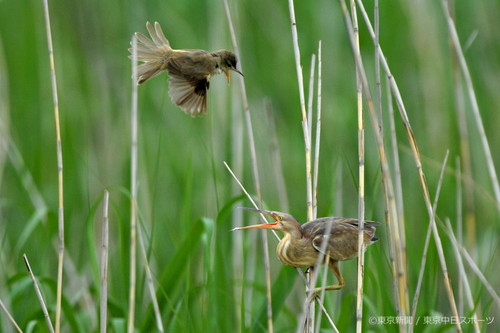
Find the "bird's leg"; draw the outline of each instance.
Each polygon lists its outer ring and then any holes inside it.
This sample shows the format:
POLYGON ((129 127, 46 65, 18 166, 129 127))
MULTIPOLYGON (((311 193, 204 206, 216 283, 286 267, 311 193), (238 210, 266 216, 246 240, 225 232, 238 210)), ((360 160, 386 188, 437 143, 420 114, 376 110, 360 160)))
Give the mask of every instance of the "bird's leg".
POLYGON ((315 288, 314 291, 315 294, 319 294, 322 290, 328 291, 326 290, 336 290, 340 289, 344 287, 345 283, 344 279, 341 273, 338 265, 338 261, 334 260, 329 260, 329 267, 331 268, 339 282, 338 284, 315 288))

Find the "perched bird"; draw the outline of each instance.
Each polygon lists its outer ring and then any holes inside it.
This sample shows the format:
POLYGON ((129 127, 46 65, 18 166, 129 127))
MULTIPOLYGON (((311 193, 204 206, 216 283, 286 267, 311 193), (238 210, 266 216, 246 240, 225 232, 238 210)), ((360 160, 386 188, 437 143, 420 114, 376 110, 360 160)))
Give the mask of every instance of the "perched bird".
MULTIPOLYGON (((170 44, 163 32, 159 23, 155 22, 154 28, 148 21, 146 26, 151 39, 140 33, 135 33, 137 40, 137 60, 145 63, 138 65, 138 84, 141 84, 161 73, 162 71, 167 70, 169 74, 169 94, 173 103, 177 105, 185 112, 193 116, 204 115, 207 111, 207 93, 210 77, 214 75, 224 73, 230 83, 230 69, 243 75, 237 68, 237 59, 235 54, 226 50, 221 50, 213 52, 202 50, 181 49, 177 50, 171 48, 170 44)), ((132 53, 132 47, 128 51, 132 53)))
MULTIPOLYGON (((340 272, 338 262, 352 259, 358 256, 358 220, 353 218, 325 217, 308 222, 302 225, 291 215, 280 212, 243 208, 248 210, 258 212, 272 217, 276 222, 235 228, 232 230, 263 229, 271 229, 283 232, 284 236, 280 241, 276 250, 277 256, 281 262, 290 266, 302 268, 308 268, 314 266, 322 248, 323 238, 328 237, 324 252, 325 256, 324 263, 329 265, 338 280, 338 284, 314 289, 315 294, 323 290, 334 290, 341 289, 345 284, 344 278, 340 272)), ((365 220, 363 236, 365 248, 378 240, 374 235, 379 222, 365 220)))

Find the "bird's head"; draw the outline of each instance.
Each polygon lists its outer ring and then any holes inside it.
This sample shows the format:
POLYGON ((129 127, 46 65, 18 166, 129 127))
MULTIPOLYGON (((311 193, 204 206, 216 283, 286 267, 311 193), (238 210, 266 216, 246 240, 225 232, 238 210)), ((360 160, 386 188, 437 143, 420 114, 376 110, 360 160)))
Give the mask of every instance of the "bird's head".
POLYGON ((292 215, 282 212, 262 210, 242 207, 242 208, 247 210, 257 212, 269 216, 273 218, 275 222, 273 223, 268 223, 235 228, 233 230, 261 229, 271 229, 284 232, 292 235, 293 237, 300 238, 302 237, 302 229, 300 224, 292 215))
POLYGON ((230 70, 234 71, 243 76, 243 74, 236 68, 237 66, 237 59, 236 55, 232 52, 225 50, 221 50, 213 53, 213 55, 214 55, 220 58, 220 63, 219 61, 220 69, 226 75, 228 82, 229 84, 230 82, 230 70))

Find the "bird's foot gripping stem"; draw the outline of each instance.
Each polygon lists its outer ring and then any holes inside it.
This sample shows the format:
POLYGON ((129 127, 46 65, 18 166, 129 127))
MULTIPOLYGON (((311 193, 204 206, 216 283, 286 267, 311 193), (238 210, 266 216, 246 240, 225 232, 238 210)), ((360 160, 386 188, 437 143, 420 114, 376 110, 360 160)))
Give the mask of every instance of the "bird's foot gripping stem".
POLYGON ((343 282, 342 284, 338 284, 322 287, 318 287, 313 290, 313 293, 316 295, 318 295, 321 291, 338 290, 343 288, 344 286, 343 282))
POLYGON ((334 284, 336 285, 331 285, 323 287, 318 287, 313 289, 311 293, 309 295, 309 291, 307 291, 307 295, 309 296, 309 300, 311 301, 318 297, 319 300, 319 297, 322 291, 337 290, 339 290, 343 288, 344 286, 344 284, 334 284))

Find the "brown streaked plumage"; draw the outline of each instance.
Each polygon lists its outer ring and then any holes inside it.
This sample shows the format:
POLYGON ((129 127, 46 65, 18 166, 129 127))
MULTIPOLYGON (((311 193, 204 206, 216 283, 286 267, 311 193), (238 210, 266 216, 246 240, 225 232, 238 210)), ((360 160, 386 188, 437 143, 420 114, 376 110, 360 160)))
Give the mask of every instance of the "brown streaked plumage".
POLYGON ((135 33, 137 40, 137 60, 145 63, 138 65, 138 84, 141 84, 156 76, 165 70, 169 72, 169 94, 173 103, 177 105, 185 112, 193 116, 204 115, 207 111, 207 93, 210 77, 214 75, 224 73, 230 83, 230 69, 242 75, 240 71, 236 69, 237 59, 234 53, 226 50, 211 52, 200 50, 178 50, 172 49, 168 40, 164 35, 159 23, 155 22, 154 28, 148 21, 146 26, 151 39, 140 33, 135 33))
MULTIPOLYGON (((329 265, 338 280, 339 284, 314 289, 315 293, 323 290, 335 290, 340 289, 344 286, 345 282, 339 269, 338 262, 355 258, 358 254, 358 220, 351 218, 329 217, 320 218, 301 225, 293 216, 280 212, 243 208, 248 210, 258 212, 272 217, 276 223, 261 224, 237 228, 232 230, 243 230, 260 228, 282 231, 284 236, 279 243, 276 250, 277 256, 284 264, 295 267, 307 268, 315 265, 326 233, 330 227, 329 237, 326 246, 324 263, 329 265)), ((364 221, 364 241, 365 249, 379 239, 375 237, 376 226, 381 223, 373 221, 364 221)))

